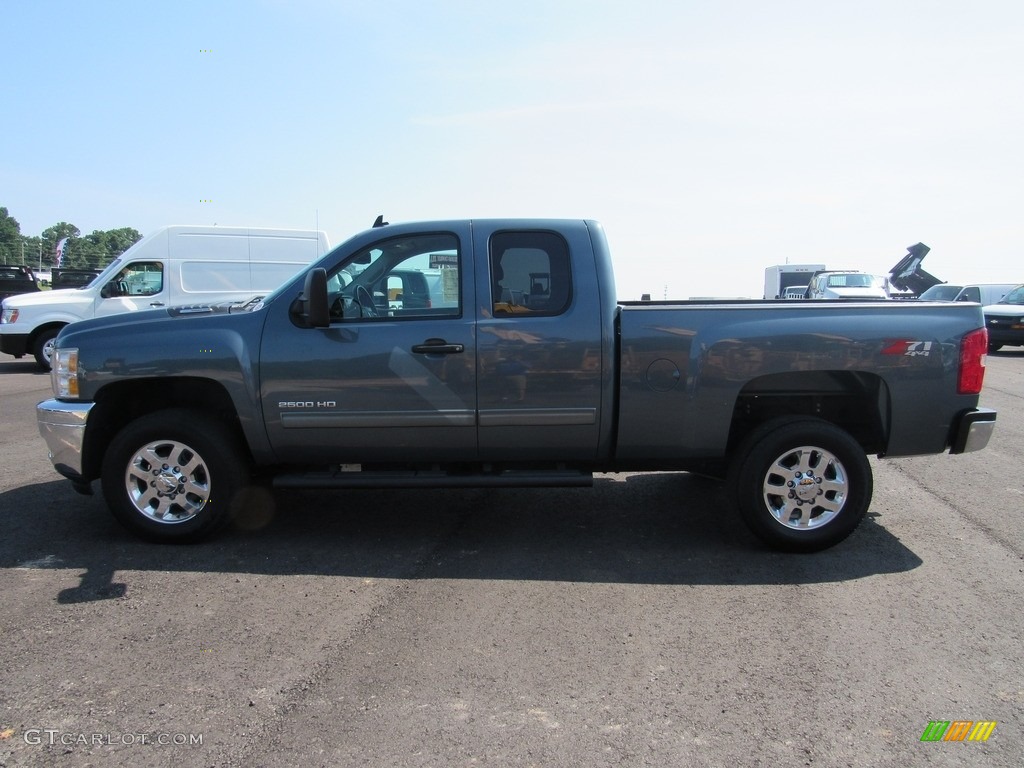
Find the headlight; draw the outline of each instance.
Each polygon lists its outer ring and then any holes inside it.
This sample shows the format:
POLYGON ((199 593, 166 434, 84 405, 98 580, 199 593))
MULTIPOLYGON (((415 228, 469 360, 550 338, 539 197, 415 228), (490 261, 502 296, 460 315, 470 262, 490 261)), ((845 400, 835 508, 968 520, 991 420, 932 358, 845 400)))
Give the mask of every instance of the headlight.
POLYGON ((16 322, 18 317, 18 309, 10 309, 4 308, 0 317, 0 323, 7 324, 16 322))
POLYGON ((51 361, 51 385, 55 398, 77 398, 79 394, 78 369, 78 356, 79 350, 75 348, 62 348, 54 350, 51 361))

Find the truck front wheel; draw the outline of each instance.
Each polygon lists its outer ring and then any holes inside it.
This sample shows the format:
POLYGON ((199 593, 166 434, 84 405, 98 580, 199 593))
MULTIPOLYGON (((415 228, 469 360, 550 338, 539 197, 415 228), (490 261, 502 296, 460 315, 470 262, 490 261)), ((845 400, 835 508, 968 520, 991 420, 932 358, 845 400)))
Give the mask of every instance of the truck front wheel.
POLYGON ((809 552, 821 550, 837 544, 851 534, 864 518, 872 496, 872 475, 870 465, 862 448, 847 432, 823 420, 807 418, 772 422, 754 431, 744 442, 736 456, 730 484, 736 494, 736 501, 745 522, 755 535, 774 548, 790 551, 809 552))
POLYGON ((192 542, 207 536, 224 526, 231 517, 231 505, 246 485, 248 467, 237 441, 228 429, 205 414, 184 409, 173 409, 146 415, 131 423, 115 436, 104 456, 101 479, 104 496, 114 516, 133 533, 155 542, 192 542))
POLYGON ((32 350, 36 361, 40 369, 47 371, 51 370, 51 361, 54 348, 55 340, 61 329, 59 328, 51 328, 44 331, 37 336, 33 342, 32 350))

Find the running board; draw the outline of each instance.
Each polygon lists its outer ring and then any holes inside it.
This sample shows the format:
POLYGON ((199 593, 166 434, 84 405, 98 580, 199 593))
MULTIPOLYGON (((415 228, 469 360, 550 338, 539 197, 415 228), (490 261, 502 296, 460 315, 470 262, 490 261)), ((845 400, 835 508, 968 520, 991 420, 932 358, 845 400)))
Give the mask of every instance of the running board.
POLYGON ((339 470, 280 474, 273 478, 274 488, 300 489, 325 488, 372 488, 379 489, 426 488, 523 487, 589 487, 593 485, 593 474, 588 472, 560 470, 508 470, 489 473, 467 474, 433 470, 415 471, 355 471, 339 470))

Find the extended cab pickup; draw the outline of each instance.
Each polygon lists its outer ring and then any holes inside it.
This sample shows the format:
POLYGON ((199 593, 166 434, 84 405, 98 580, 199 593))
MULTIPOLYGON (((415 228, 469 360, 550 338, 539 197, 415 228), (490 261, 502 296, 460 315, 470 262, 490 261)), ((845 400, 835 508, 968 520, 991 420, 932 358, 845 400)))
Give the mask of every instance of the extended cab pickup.
POLYGON ((378 226, 348 240, 272 294, 241 307, 163 309, 71 324, 57 337, 52 375, 55 397, 38 405, 38 424, 56 469, 85 493, 97 477, 115 517, 139 535, 160 541, 193 540, 215 531, 251 500, 255 478, 286 488, 588 485, 596 471, 688 470, 726 477, 738 508, 751 529, 772 547, 808 551, 836 544, 856 528, 871 502, 872 476, 867 456, 968 452, 985 447, 997 414, 978 407, 987 341, 980 306, 915 302, 617 302, 605 233, 593 220, 473 220, 378 226), (411 270, 431 275, 429 300, 399 301, 396 292, 411 270))

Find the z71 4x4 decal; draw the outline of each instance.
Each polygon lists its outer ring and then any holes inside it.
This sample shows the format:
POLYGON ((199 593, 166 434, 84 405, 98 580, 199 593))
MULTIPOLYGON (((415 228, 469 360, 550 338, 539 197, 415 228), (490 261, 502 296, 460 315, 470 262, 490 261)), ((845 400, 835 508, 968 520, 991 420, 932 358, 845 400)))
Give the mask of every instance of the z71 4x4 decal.
POLYGON ((882 350, 882 354, 889 355, 898 355, 911 357, 918 356, 928 357, 931 353, 933 342, 929 341, 904 340, 896 340, 882 350))

